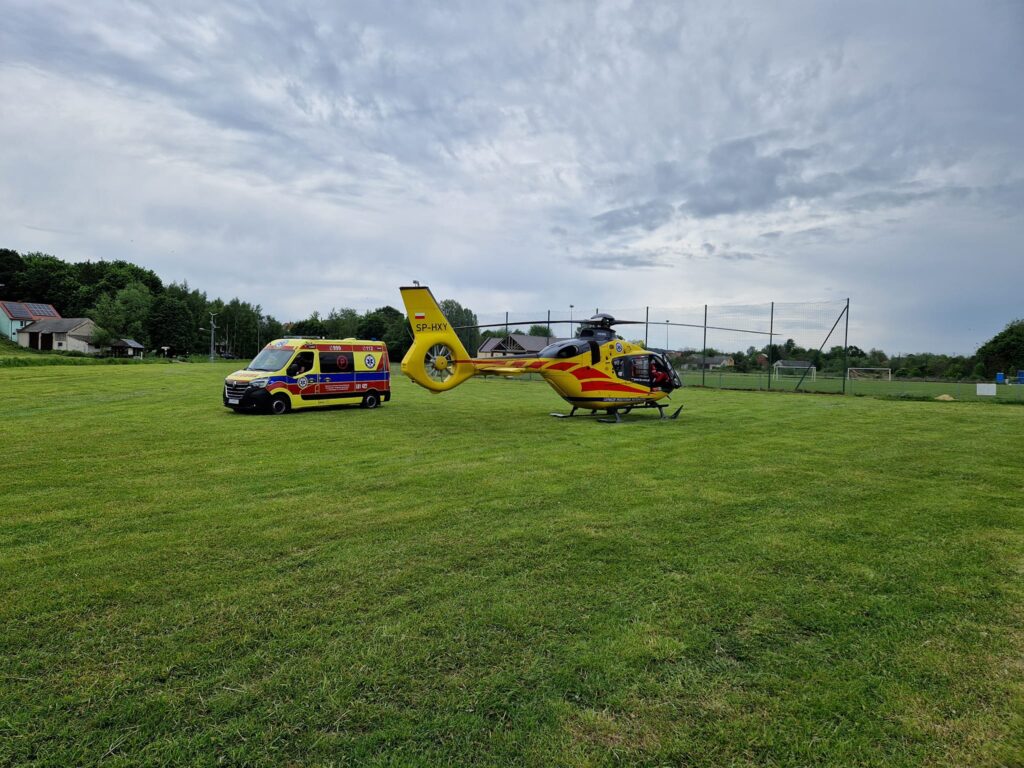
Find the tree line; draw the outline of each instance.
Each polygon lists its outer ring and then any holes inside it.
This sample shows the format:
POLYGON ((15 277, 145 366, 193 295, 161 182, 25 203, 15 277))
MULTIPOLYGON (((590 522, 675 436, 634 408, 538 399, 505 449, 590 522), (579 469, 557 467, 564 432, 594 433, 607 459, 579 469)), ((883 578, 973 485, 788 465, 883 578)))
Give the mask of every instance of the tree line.
MULTIPOLYGON (((332 309, 325 317, 314 311, 307 319, 285 323, 266 313, 260 305, 239 299, 212 298, 183 282, 165 284, 155 272, 126 261, 66 262, 52 255, 38 252, 22 254, 10 249, 0 249, 0 300, 29 301, 54 305, 63 317, 89 317, 98 325, 92 343, 102 349, 118 338, 131 338, 150 350, 178 356, 209 354, 211 313, 215 324, 215 353, 224 356, 252 358, 267 341, 286 335, 309 335, 340 339, 350 337, 385 340, 393 359, 401 359, 412 342, 407 318, 391 305, 363 313, 351 308, 332 309)), ((441 303, 452 325, 476 325, 476 315, 452 299, 441 303)), ((475 351, 480 342, 477 329, 458 330, 466 348, 475 351)))
MULTIPOLYGON (((760 348, 750 347, 743 351, 728 353, 709 348, 703 353, 707 356, 725 354, 733 358, 736 372, 753 372, 765 368, 770 361, 791 360, 808 362, 815 366, 818 372, 828 375, 844 376, 847 368, 890 368, 895 378, 948 379, 992 379, 998 371, 1011 376, 1019 370, 1024 370, 1024 320, 1014 320, 992 338, 979 347, 973 355, 953 355, 930 353, 890 355, 883 350, 875 348, 866 351, 855 345, 833 346, 826 351, 802 348, 791 339, 782 344, 766 345, 760 348)), ((682 353, 690 357, 702 355, 698 349, 682 353)))
MULTIPOLYGON (((262 306, 235 298, 226 301, 212 297, 184 282, 165 284, 155 272, 126 261, 67 262, 48 254, 0 249, 0 299, 53 304, 64 317, 90 317, 99 327, 93 343, 101 348, 118 338, 132 338, 148 349, 181 355, 209 353, 211 313, 216 324, 215 352, 224 356, 251 357, 270 339, 286 335, 310 335, 336 339, 352 337, 386 341, 393 359, 401 359, 412 342, 407 316, 390 305, 364 312, 350 308, 332 309, 325 317, 316 312, 297 322, 283 322, 264 312, 262 306)), ((894 376, 910 378, 991 378, 999 371, 1012 375, 1024 366, 1024 320, 1014 320, 970 356, 925 353, 890 356, 881 349, 834 346, 826 351, 802 348, 791 338, 783 343, 731 352, 736 372, 756 371, 779 359, 808 361, 824 374, 844 375, 846 366, 892 368, 894 376)), ((474 355, 484 338, 506 335, 504 329, 479 332, 476 313, 449 298, 440 305, 468 351, 474 355)), ((546 338, 551 332, 545 325, 532 325, 527 334, 546 338)), ((686 350, 675 356, 680 360, 702 355, 699 350, 686 350)), ((713 356, 724 352, 709 348, 703 354, 713 356)), ((509 332, 524 333, 518 327, 509 332)))

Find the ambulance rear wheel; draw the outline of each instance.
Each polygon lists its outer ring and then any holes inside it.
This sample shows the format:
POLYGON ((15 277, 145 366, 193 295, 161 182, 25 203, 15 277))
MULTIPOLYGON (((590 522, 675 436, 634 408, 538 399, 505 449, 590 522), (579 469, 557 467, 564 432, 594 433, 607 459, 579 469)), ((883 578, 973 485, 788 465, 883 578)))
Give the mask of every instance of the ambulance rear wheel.
POLYGON ((364 396, 361 405, 363 408, 372 409, 378 407, 380 403, 379 395, 375 392, 367 392, 364 396))
POLYGON ((291 405, 289 400, 286 396, 280 395, 272 398, 270 409, 272 414, 277 415, 282 415, 287 413, 291 410, 291 405))

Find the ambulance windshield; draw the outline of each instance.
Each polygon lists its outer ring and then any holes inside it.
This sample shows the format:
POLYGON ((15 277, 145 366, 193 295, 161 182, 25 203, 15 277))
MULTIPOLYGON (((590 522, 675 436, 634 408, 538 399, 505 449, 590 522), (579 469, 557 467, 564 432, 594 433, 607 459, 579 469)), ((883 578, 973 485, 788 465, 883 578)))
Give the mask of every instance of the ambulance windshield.
POLYGON ((264 349, 249 365, 246 370, 263 371, 273 372, 282 369, 287 363, 293 354, 293 350, 289 349, 264 349))

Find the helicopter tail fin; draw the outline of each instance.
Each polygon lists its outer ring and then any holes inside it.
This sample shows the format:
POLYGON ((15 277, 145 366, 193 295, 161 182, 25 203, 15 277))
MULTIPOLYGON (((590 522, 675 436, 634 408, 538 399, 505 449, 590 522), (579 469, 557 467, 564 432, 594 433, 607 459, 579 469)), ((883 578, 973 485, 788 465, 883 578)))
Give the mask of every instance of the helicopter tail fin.
POLYGON ((418 286, 400 288, 415 340, 401 362, 401 371, 414 382, 435 393, 450 390, 475 374, 476 370, 467 352, 428 287, 418 286))

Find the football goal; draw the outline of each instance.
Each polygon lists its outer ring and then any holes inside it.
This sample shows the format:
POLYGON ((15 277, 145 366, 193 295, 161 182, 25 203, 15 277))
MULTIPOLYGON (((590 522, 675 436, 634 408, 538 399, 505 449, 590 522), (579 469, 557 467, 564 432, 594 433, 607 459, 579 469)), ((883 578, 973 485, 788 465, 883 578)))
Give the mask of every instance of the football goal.
POLYGON ((868 367, 852 367, 847 369, 847 380, 862 379, 867 379, 892 381, 892 372, 891 368, 868 367))
POLYGON ((795 377, 800 378, 806 375, 806 379, 813 381, 816 380, 816 366, 803 363, 799 365, 791 365, 777 364, 773 365, 776 378, 795 377))

